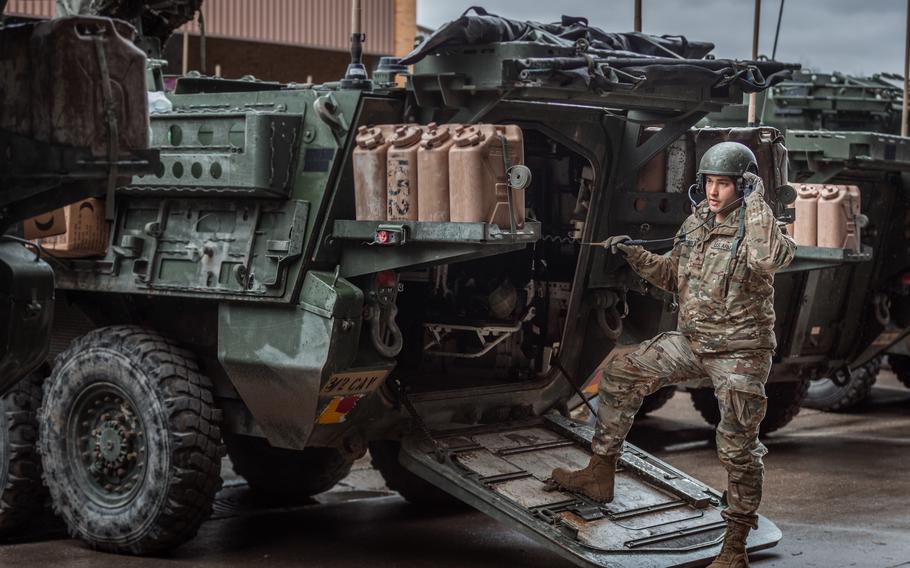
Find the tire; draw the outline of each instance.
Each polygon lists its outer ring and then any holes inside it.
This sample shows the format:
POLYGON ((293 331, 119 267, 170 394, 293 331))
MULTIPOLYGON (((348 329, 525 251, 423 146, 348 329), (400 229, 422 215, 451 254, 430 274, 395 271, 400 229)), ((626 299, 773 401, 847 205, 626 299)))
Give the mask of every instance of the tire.
POLYGON ((669 386, 660 389, 644 398, 642 405, 636 414, 636 418, 640 418, 663 407, 674 395, 676 391, 676 386, 669 386))
POLYGON ((382 440, 369 443, 372 466, 379 471, 389 488, 397 492, 410 503, 422 507, 451 508, 467 508, 464 503, 409 471, 400 464, 398 457, 400 450, 400 443, 396 441, 382 440))
MULTIPOLYGON (((759 434, 763 436, 786 426, 799 412, 809 386, 809 379, 803 379, 797 381, 777 382, 766 384, 766 393, 768 400, 766 414, 760 426, 759 434)), ((720 420, 720 413, 713 388, 700 388, 690 390, 693 404, 705 420, 716 427, 720 420)))
POLYGON ((39 414, 39 443, 46 482, 55 511, 65 521, 72 536, 80 538, 95 549, 128 554, 149 554, 170 550, 193 537, 203 521, 210 516, 214 497, 221 485, 221 412, 214 408, 210 380, 201 373, 192 355, 163 336, 137 326, 112 326, 92 331, 73 342, 56 360, 56 365, 45 385, 43 402, 39 414))
POLYGON ((824 411, 841 412, 848 411, 863 402, 869 395, 876 380, 881 364, 881 356, 868 362, 860 368, 855 369, 845 378, 844 384, 839 385, 829 378, 820 378, 811 381, 806 399, 803 404, 806 407, 824 411))
POLYGON ((905 387, 910 388, 910 356, 902 355, 893 355, 888 355, 891 368, 898 379, 905 387))
POLYGON ((38 435, 38 425, 37 414, 41 401, 43 373, 37 372, 22 379, 5 395, 0 399, 0 535, 12 534, 26 527, 43 513, 47 493, 42 481, 42 470, 40 457, 35 446, 38 435))
POLYGON ((302 451, 296 451, 272 447, 265 439, 238 435, 225 435, 225 444, 236 473, 246 479, 252 491, 267 498, 288 501, 302 501, 313 495, 327 491, 348 475, 354 462, 342 452, 333 448, 308 448, 302 451))

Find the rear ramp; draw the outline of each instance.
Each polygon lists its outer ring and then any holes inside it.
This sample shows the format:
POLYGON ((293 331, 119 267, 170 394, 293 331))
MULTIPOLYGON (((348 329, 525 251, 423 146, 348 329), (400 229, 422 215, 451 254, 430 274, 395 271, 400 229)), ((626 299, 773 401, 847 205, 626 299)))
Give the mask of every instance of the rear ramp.
MULTIPOLYGON (((439 435, 435 444, 420 434, 404 440, 399 460, 407 469, 503 523, 517 529, 578 566, 643 568, 703 566, 719 553, 725 526, 721 513, 721 494, 642 450, 626 443, 617 474, 614 502, 602 505, 576 494, 552 488, 546 481, 555 467, 582 468, 589 462, 592 428, 557 415, 548 415, 545 419, 439 435)), ((775 546, 781 538, 780 529, 761 516, 758 529, 750 533, 748 547, 752 552, 775 546)))

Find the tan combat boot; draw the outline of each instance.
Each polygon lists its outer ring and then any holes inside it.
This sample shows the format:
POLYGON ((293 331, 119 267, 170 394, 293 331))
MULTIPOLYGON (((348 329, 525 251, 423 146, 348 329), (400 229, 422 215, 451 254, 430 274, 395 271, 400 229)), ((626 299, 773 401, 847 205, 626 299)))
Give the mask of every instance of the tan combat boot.
POLYGON ((593 454, 589 464, 583 469, 574 471, 558 468, 553 471, 551 479, 561 488, 568 491, 579 493, 595 501, 605 503, 612 502, 614 495, 614 481, 617 458, 593 454))
POLYGON ((751 529, 749 526, 738 523, 728 522, 724 538, 723 546, 719 555, 707 568, 749 568, 748 555, 746 549, 746 543, 748 534, 751 529))

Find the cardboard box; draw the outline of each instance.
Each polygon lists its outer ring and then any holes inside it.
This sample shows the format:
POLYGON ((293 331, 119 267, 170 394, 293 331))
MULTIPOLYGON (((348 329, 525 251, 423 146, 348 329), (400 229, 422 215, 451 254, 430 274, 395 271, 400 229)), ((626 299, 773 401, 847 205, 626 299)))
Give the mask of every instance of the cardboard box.
POLYGON ((63 207, 45 214, 34 217, 23 222, 23 228, 24 238, 31 240, 64 234, 66 230, 65 223, 65 217, 63 207))
POLYGON ((62 257, 78 257, 101 256, 106 253, 108 237, 108 225, 105 219, 105 203, 103 199, 89 198, 64 207, 60 210, 64 219, 65 232, 61 235, 35 239, 51 254, 62 257))

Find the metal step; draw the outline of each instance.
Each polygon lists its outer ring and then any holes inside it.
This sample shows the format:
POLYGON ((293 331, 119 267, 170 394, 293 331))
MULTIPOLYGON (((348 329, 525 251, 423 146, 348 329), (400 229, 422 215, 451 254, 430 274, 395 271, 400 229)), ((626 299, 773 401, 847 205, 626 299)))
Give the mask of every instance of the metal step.
MULTIPOLYGON (((580 468, 588 463, 592 428, 553 414, 540 420, 436 435, 441 452, 424 436, 416 435, 403 441, 400 461, 407 469, 494 518, 521 531, 577 565, 587 567, 673 567, 700 566, 718 554, 725 526, 721 514, 721 494, 633 445, 626 443, 617 474, 614 502, 603 505, 545 483, 555 467, 580 468)), ((751 552, 775 546, 782 536, 779 529, 762 516, 758 530, 751 532, 748 543, 751 552)))

